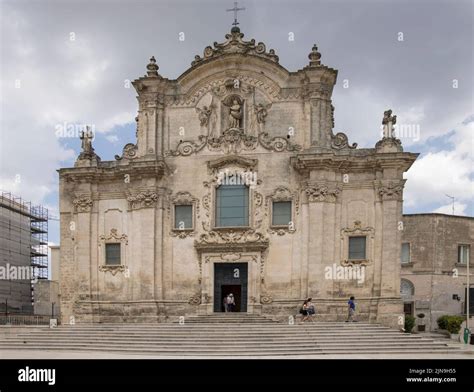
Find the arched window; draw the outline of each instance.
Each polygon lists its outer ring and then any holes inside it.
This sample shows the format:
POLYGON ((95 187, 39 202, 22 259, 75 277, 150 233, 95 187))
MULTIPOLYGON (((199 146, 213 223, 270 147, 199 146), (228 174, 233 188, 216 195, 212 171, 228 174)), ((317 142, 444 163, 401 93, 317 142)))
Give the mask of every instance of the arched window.
POLYGON ((216 190, 216 202, 215 227, 228 227, 249 226, 249 191, 247 186, 243 185, 221 185, 216 190))
POLYGON ((415 292, 415 290, 414 286, 412 282, 406 279, 401 279, 400 292, 401 297, 404 298, 409 298, 413 296, 415 292))

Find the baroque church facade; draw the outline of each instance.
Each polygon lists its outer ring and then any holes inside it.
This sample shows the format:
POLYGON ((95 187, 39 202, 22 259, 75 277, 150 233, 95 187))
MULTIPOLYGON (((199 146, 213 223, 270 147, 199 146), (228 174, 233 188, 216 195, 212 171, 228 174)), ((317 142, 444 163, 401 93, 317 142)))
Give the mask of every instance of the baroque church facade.
POLYGON ((309 65, 293 73, 280 65, 274 50, 267 50, 264 44, 246 40, 236 25, 222 42, 206 47, 202 56, 196 56, 189 69, 174 81, 161 76, 155 58, 150 58, 146 75, 132 82, 138 94, 137 144, 127 144, 114 161, 101 161, 92 147, 91 135, 85 132, 81 135, 82 151, 73 167, 59 169, 60 188, 61 249, 60 253, 62 322, 155 322, 176 321, 179 316, 204 315, 223 311, 223 298, 232 292, 236 300, 235 311, 266 315, 283 320, 296 313, 303 300, 311 295, 321 320, 343 320, 346 316, 348 296, 355 295, 360 319, 394 326, 404 310, 400 295, 400 261, 403 177, 418 155, 405 152, 392 130, 397 118, 387 111, 383 119, 384 135, 373 148, 356 148, 343 132, 334 133, 334 109, 331 98, 338 71, 321 64, 321 55, 315 45, 309 55, 309 65), (328 277, 327 270, 339 268, 364 270, 364 279, 340 279, 336 276, 328 277))

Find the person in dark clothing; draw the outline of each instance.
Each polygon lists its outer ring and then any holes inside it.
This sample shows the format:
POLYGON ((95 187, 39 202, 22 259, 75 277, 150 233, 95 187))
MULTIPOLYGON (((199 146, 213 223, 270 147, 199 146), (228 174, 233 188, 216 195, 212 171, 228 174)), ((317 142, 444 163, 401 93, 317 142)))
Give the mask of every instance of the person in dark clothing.
POLYGON ((348 317, 346 321, 347 322, 355 322, 358 320, 355 320, 355 313, 356 309, 355 298, 354 296, 351 296, 348 302, 348 317))

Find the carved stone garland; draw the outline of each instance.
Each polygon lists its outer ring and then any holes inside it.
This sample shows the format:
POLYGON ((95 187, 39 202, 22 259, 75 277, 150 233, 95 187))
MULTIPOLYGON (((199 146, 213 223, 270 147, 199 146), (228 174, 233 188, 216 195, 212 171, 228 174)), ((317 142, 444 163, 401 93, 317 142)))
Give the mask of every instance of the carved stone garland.
POLYGON ((323 182, 311 183, 310 182, 306 184, 305 194, 306 193, 309 202, 336 202, 338 196, 342 190, 342 186, 340 184, 336 184, 323 182))
POLYGON ((130 209, 150 208, 156 206, 159 197, 156 191, 150 190, 146 190, 137 194, 128 196, 127 199, 130 209))

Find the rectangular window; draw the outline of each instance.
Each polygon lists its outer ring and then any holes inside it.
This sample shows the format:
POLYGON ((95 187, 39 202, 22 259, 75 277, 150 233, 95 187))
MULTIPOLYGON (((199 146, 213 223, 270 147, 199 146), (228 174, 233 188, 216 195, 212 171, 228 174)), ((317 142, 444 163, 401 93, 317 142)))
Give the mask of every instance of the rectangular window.
POLYGON ((120 265, 121 263, 121 244, 119 243, 108 243, 110 244, 105 244, 106 256, 105 264, 108 265, 120 265))
POLYGON ((179 230, 188 229, 193 229, 193 205, 175 205, 175 217, 174 228, 179 230))
POLYGON ((273 202, 272 209, 272 225, 277 226, 288 226, 291 221, 291 209, 292 205, 291 201, 285 201, 281 202, 273 202))
POLYGON ((410 263, 411 261, 410 247, 410 243, 402 243, 401 254, 401 262, 404 263, 410 263))
POLYGON ((365 260, 366 258, 366 237, 364 236, 357 236, 353 237, 349 237, 349 259, 352 260, 365 260))
POLYGON ((465 264, 467 264, 469 261, 469 255, 470 245, 458 245, 458 263, 465 264))
POLYGON ((249 226, 249 193, 248 188, 244 185, 222 185, 216 189, 216 227, 226 227, 249 226))

